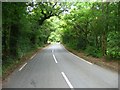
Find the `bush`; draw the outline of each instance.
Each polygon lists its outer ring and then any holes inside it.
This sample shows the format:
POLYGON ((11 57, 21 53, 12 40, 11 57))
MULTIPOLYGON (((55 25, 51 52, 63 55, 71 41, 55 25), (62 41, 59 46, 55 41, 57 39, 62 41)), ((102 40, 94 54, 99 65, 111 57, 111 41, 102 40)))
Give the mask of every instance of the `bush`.
POLYGON ((86 54, 89 55, 93 56, 94 57, 98 57, 96 58, 102 57, 102 53, 101 50, 98 49, 92 46, 87 46, 85 50, 86 54))
POLYGON ((119 41, 120 37, 119 33, 120 34, 118 31, 117 31, 111 31, 113 32, 109 32, 107 40, 107 57, 111 58, 112 59, 120 59, 120 39, 119 41))
POLYGON ((112 59, 120 59, 120 52, 118 47, 111 47, 113 48, 108 48, 107 51, 107 56, 112 59))
POLYGON ((78 42, 74 40, 72 41, 67 44, 66 45, 71 48, 75 50, 78 50, 77 43, 78 42))

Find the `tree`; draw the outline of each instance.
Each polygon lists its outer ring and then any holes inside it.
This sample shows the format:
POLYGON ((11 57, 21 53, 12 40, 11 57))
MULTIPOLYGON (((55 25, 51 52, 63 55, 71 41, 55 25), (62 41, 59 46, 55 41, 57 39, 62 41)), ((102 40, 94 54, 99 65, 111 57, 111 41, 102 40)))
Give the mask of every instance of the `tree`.
POLYGON ((3 68, 9 67, 9 65, 16 62, 17 61, 27 53, 38 48, 47 43, 48 38, 50 35, 50 34, 54 29, 53 25, 48 19, 53 16, 59 16, 62 12, 66 11, 66 8, 64 8, 65 5, 60 3, 54 2, 56 3, 46 2, 40 2, 36 3, 34 2, 30 3, 20 2, 6 2, 2 3, 3 8, 2 13, 2 22, 3 20, 2 27, 3 27, 2 34, 3 32, 2 39, 2 52, 3 68))
POLYGON ((90 54, 97 57, 104 57, 108 56, 116 58, 120 57, 119 56, 119 52, 118 47, 119 47, 118 43, 119 43, 118 39, 119 37, 117 34, 119 33, 118 29, 119 25, 119 16, 118 18, 119 10, 119 3, 115 2, 98 2, 90 3, 87 2, 83 3, 75 3, 74 6, 73 10, 71 10, 70 14, 65 15, 64 20, 66 24, 67 25, 63 25, 63 33, 62 37, 63 39, 63 43, 67 44, 70 47, 77 50, 81 49, 90 54), (70 39, 69 40, 69 41, 66 40, 70 39), (111 38, 116 38, 114 39, 111 38))
POLYGON ((63 12, 67 11, 68 7, 63 3, 53 2, 37 2, 36 4, 32 3, 28 4, 31 6, 29 7, 34 9, 32 10, 30 10, 30 12, 36 15, 39 15, 37 17, 39 25, 42 25, 45 20, 48 19, 53 16, 58 16, 63 12))

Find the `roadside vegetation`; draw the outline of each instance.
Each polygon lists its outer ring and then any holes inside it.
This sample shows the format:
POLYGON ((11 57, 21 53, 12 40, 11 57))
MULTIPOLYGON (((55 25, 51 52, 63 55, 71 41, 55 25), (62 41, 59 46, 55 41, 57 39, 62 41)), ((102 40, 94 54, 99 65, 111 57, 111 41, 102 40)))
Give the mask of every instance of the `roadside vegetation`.
POLYGON ((62 38, 63 42, 64 43, 69 47, 70 47, 76 50, 83 50, 87 55, 91 55, 94 57, 99 57, 97 58, 104 57, 105 57, 113 59, 120 59, 120 31, 119 33, 120 27, 120 7, 120 3, 112 3, 108 2, 100 3, 96 2, 98 3, 75 3, 74 9, 72 10, 71 10, 70 14, 65 15, 64 20, 65 24, 63 25, 62 26, 64 31, 63 32, 62 38))
POLYGON ((3 76, 5 71, 6 73, 7 68, 13 64, 17 64, 14 62, 20 62, 21 58, 25 56, 28 53, 38 49, 40 47, 41 47, 47 43, 56 42, 60 42, 64 44, 65 46, 77 51, 81 51, 85 53, 86 55, 95 57, 99 58, 103 58, 111 60, 120 60, 120 30, 119 32, 120 26, 120 2, 95 2, 91 3, 87 2, 73 2, 75 3, 63 2, 59 3, 55 2, 31 2, 27 3, 23 2, 4 2, 6 3, 2 3, 2 62, 3 76))
POLYGON ((20 62, 21 58, 25 56, 28 53, 33 51, 46 44, 49 36, 50 36, 51 32, 54 31, 54 26, 52 26, 51 20, 46 20, 53 16, 58 16, 65 10, 63 9, 61 10, 62 5, 64 9, 64 5, 63 4, 53 3, 49 3, 37 2, 39 3, 31 2, 27 3, 23 2, 3 2, 2 5, 2 66, 3 76, 5 71, 6 73, 7 68, 8 68, 16 64, 15 62, 20 62))

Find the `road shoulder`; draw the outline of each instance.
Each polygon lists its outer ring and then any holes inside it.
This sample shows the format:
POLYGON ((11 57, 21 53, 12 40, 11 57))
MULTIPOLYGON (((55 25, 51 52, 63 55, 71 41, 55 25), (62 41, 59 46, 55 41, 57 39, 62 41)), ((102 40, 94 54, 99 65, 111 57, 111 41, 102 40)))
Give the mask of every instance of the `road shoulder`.
POLYGON ((79 52, 70 48, 69 48, 64 45, 65 48, 70 52, 76 55, 81 58, 86 59, 84 60, 88 61, 92 63, 100 66, 111 70, 119 72, 118 71, 119 68, 117 67, 119 66, 118 63, 120 62, 112 60, 107 60, 104 58, 96 58, 91 56, 87 56, 85 53, 81 52, 79 52))

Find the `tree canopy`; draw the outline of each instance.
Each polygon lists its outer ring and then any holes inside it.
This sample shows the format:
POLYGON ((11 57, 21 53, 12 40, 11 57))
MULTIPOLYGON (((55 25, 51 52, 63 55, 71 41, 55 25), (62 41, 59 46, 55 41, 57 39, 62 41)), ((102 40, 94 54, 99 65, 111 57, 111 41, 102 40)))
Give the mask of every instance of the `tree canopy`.
POLYGON ((2 5, 2 35, 2 48, 3 64, 14 62, 16 58, 20 58, 26 54, 26 53, 39 47, 45 44, 49 41, 50 42, 61 42, 67 46, 74 49, 79 50, 85 51, 88 55, 91 55, 97 57, 105 57, 107 56, 111 58, 120 58, 120 31, 119 33, 120 25, 120 2, 76 2, 72 3, 68 2, 26 2, 28 3, 22 2, 3 2, 2 5))
POLYGON ((75 3, 74 6, 75 7, 71 10, 70 14, 65 15, 65 16, 63 19, 66 24, 63 24, 63 27, 64 31, 62 36, 63 42, 74 49, 78 50, 78 49, 86 51, 87 53, 96 57, 109 56, 115 58, 119 58, 120 56, 119 48, 120 42, 118 38, 120 38, 119 34, 119 18, 120 20, 119 13, 119 8, 118 8, 120 3, 110 2, 103 2, 99 3, 97 2, 91 3, 87 2, 81 3, 75 3))

